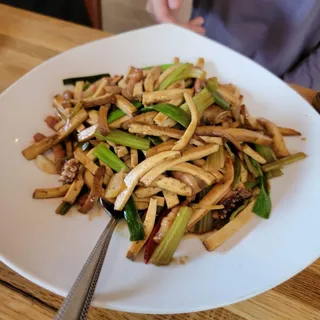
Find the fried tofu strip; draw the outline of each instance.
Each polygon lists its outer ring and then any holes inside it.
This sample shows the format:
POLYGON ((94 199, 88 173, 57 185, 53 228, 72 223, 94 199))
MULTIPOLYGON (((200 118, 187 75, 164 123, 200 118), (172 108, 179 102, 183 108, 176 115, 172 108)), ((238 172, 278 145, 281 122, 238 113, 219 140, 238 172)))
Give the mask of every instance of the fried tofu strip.
POLYGON ((301 136, 301 133, 295 130, 290 128, 278 127, 280 131, 283 136, 301 136))
POLYGON ((182 97, 184 93, 189 93, 187 94, 193 95, 193 89, 170 89, 166 90, 149 92, 144 92, 142 98, 142 100, 143 104, 147 106, 152 104, 155 103, 163 102, 175 99, 177 99, 182 97))
MULTIPOLYGON (((212 126, 205 126, 201 127, 197 127, 196 131, 195 132, 196 135, 204 136, 206 135, 210 136, 214 136, 217 134, 222 133, 226 133, 230 135, 238 141, 241 141, 250 143, 254 143, 262 145, 271 145, 273 141, 270 137, 261 134, 253 131, 240 128, 228 128, 224 129, 220 127, 212 126)), ((233 144, 235 143, 231 141, 233 144)))
MULTIPOLYGON (((234 179, 234 168, 231 160, 228 156, 225 163, 226 173, 222 182, 215 185, 213 187, 198 203, 199 207, 203 207, 206 208, 216 204, 225 196, 230 189, 234 179)), ((188 224, 188 230, 192 227, 203 217, 211 210, 205 209, 196 209, 193 213, 188 224)))
POLYGON ((143 176, 151 169, 155 166, 164 161, 178 157, 181 154, 177 151, 167 151, 160 153, 149 158, 144 160, 129 172, 125 179, 125 183, 127 187, 124 191, 121 192, 116 199, 114 206, 114 210, 123 210, 124 207, 132 193, 134 189, 138 183, 140 178, 143 176))
POLYGON ((45 199, 61 197, 65 196, 69 189, 71 185, 70 184, 66 184, 61 186, 53 188, 43 188, 35 189, 33 196, 34 199, 45 199))
POLYGON ((145 92, 150 92, 154 91, 154 86, 155 82, 159 77, 161 73, 162 70, 160 66, 155 66, 157 67, 152 68, 149 72, 144 82, 144 86, 145 92))
POLYGON ((252 201, 232 220, 230 221, 223 227, 219 230, 210 232, 208 237, 203 241, 204 246, 208 251, 212 251, 224 242, 231 237, 253 218, 255 214, 252 212, 255 202, 256 201, 252 201))
MULTIPOLYGON (((90 97, 82 99, 82 105, 85 109, 94 107, 110 103, 113 103, 115 99, 114 95, 109 93, 105 93, 104 95, 97 97, 90 97)), ((77 104, 78 101, 76 100, 72 100, 70 101, 74 104, 77 104)))
POLYGON ((179 151, 185 149, 188 145, 196 129, 197 125, 199 121, 199 116, 197 108, 192 98, 189 94, 185 93, 184 92, 184 97, 187 104, 188 105, 191 116, 191 121, 189 125, 183 135, 180 139, 174 146, 171 150, 175 150, 179 151))
POLYGON ((243 152, 245 153, 255 160, 261 164, 265 164, 267 162, 265 158, 262 157, 259 153, 254 150, 249 146, 248 145, 244 145, 243 148, 243 152))
POLYGON ((175 144, 175 140, 168 140, 153 147, 148 150, 146 154, 146 158, 148 158, 158 153, 165 151, 171 150, 172 148, 175 144))
POLYGON ((180 203, 179 199, 176 193, 167 190, 163 190, 162 192, 166 202, 167 208, 170 209, 176 206, 180 203))
POLYGON ((127 99, 120 95, 115 95, 116 101, 115 103, 118 108, 120 109, 130 117, 134 116, 133 115, 137 110, 135 106, 129 101, 127 99))
POLYGON ((133 123, 140 123, 153 125, 154 123, 154 119, 157 114, 157 112, 156 111, 153 111, 149 112, 143 113, 128 119, 128 120, 122 123, 121 126, 123 129, 128 130, 129 126, 133 123))
POLYGON ((192 188, 186 184, 176 179, 169 177, 164 177, 155 181, 156 186, 161 189, 170 191, 178 195, 185 196, 191 196, 192 194, 192 188))
MULTIPOLYGON (((183 136, 184 132, 181 130, 176 129, 172 128, 167 128, 159 127, 156 125, 145 125, 138 123, 132 123, 129 127, 129 132, 132 133, 137 133, 145 135, 149 135, 158 136, 160 137, 165 136, 170 137, 175 139, 179 139, 183 136)), ((195 145, 200 146, 205 144, 199 137, 193 136, 190 141, 191 143, 195 145)))
POLYGON ((124 182, 125 174, 124 172, 117 172, 119 173, 115 173, 110 179, 107 185, 105 194, 105 198, 112 198, 110 199, 117 197, 121 191, 123 191, 125 188, 126 187, 124 182))
POLYGON ((137 149, 135 149, 131 148, 130 151, 130 168, 133 168, 137 166, 139 162, 138 159, 138 153, 137 149))
POLYGON ((160 164, 156 166, 152 169, 140 179, 141 183, 146 186, 150 186, 155 179, 160 175, 170 168, 178 164, 189 161, 200 159, 213 153, 218 151, 219 147, 218 145, 211 145, 209 144, 204 146, 198 147, 193 147, 189 149, 182 153, 181 157, 177 158, 178 159, 164 161, 160 164))
POLYGON ((207 185, 211 185, 216 180, 215 176, 199 167, 190 163, 186 162, 185 163, 181 163, 169 168, 168 170, 171 171, 178 171, 191 174, 191 175, 200 179, 204 181, 207 185))
POLYGON ((110 131, 107 121, 107 118, 108 112, 110 108, 110 104, 106 104, 108 105, 101 106, 99 110, 98 119, 98 125, 100 133, 104 136, 106 136, 110 131))
POLYGON ((162 191, 162 189, 157 187, 139 187, 135 192, 136 197, 141 198, 148 198, 162 191))
POLYGON ((280 130, 274 123, 268 120, 263 118, 260 118, 256 120, 267 129, 268 133, 272 136, 273 140, 273 142, 272 146, 277 157, 281 158, 284 157, 289 156, 290 154, 287 148, 284 140, 280 130))
POLYGON ((80 124, 84 122, 88 116, 87 112, 82 109, 71 119, 69 125, 62 128, 56 133, 54 135, 47 137, 40 141, 33 144, 22 151, 23 156, 28 160, 33 160, 36 156, 41 154, 48 150, 57 144, 64 139, 77 128, 80 124))

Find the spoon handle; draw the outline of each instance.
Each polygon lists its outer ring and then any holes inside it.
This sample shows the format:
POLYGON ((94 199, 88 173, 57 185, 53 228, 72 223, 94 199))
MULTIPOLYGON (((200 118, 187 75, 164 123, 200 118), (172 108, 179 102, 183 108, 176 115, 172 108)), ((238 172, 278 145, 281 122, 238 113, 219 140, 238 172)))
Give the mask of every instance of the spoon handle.
POLYGON ((83 320, 87 318, 87 315, 90 305, 105 257, 113 232, 118 221, 112 217, 110 221, 102 233, 98 241, 87 260, 81 271, 59 310, 55 318, 57 320, 83 320))

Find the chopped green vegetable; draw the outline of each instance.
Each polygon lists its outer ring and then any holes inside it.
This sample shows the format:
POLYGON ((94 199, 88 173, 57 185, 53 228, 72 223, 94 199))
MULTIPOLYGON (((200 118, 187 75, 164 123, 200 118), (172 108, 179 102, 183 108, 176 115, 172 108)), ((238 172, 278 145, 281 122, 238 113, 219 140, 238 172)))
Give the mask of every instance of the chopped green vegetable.
POLYGON ((162 143, 163 142, 159 137, 155 136, 146 136, 146 138, 148 138, 155 146, 162 143))
POLYGON ((184 80, 190 78, 195 78, 204 79, 206 74, 202 69, 197 68, 193 67, 193 65, 189 63, 185 63, 187 64, 182 64, 167 77, 160 85, 160 90, 164 90, 168 88, 169 86, 175 82, 180 80, 184 80))
POLYGON ((262 177, 263 173, 261 169, 261 167, 259 163, 260 162, 258 162, 254 159, 249 157, 253 166, 258 173, 260 177, 261 175, 262 177))
MULTIPOLYGON (((120 109, 117 109, 113 111, 108 115, 108 117, 107 121, 109 124, 121 118, 127 114, 120 109)), ((144 105, 139 101, 134 101, 132 104, 138 109, 142 107, 144 105)))
POLYGON ((258 179, 254 181, 249 181, 244 184, 245 188, 245 189, 250 190, 259 185, 259 183, 260 183, 258 179))
POLYGON ((223 109, 228 110, 230 109, 230 104, 221 96, 217 90, 218 88, 218 83, 217 78, 211 78, 208 80, 207 87, 207 88, 211 93, 214 99, 214 102, 223 109))
POLYGON ((135 101, 131 103, 138 109, 142 107, 143 106, 142 102, 138 101, 135 101))
POLYGON ((247 199, 243 201, 245 202, 234 211, 232 213, 229 219, 229 221, 233 220, 243 209, 246 209, 244 208, 248 205, 249 201, 248 199, 247 199))
POLYGON ((144 234, 144 228, 134 202, 133 198, 131 196, 125 206, 124 215, 125 218, 127 222, 128 227, 130 234, 130 241, 135 241, 144 240, 145 235, 144 234))
POLYGON ((81 109, 83 104, 84 103, 80 100, 75 106, 72 110, 70 116, 69 115, 69 120, 73 118, 81 109))
POLYGON ((213 228, 213 220, 212 211, 210 211, 198 222, 196 226, 197 226, 196 233, 198 234, 202 234, 211 231, 213 228))
POLYGON ((259 163, 255 160, 250 157, 246 154, 244 154, 244 159, 248 169, 256 178, 263 175, 263 174, 260 167, 259 163))
POLYGON ((217 92, 212 92, 213 98, 214 98, 214 102, 223 109, 228 110, 230 109, 230 104, 217 92))
POLYGON ((282 166, 287 165, 296 161, 301 160, 307 157, 303 152, 298 152, 300 153, 297 153, 273 162, 274 163, 266 164, 261 167, 264 172, 269 172, 269 171, 282 168, 282 166))
POLYGON ((127 114, 125 113, 120 109, 117 109, 113 111, 108 115, 107 121, 109 124, 121 118, 127 114))
MULTIPOLYGON (((202 90, 193 97, 193 99, 197 107, 197 109, 199 113, 199 115, 202 115, 205 109, 212 105, 214 101, 214 100, 211 94, 208 90, 208 89, 205 88, 202 90)), ((180 106, 181 107, 179 108, 188 113, 190 113, 187 103, 185 103, 180 106)))
POLYGON ((78 77, 70 78, 63 79, 63 84, 66 85, 73 85, 78 81, 85 81, 91 83, 92 83, 104 77, 110 77, 110 74, 106 73, 107 74, 102 74, 87 76, 78 77))
MULTIPOLYGON (((163 69, 161 70, 164 71, 168 69, 169 68, 175 64, 164 64, 159 66, 163 69)), ((143 70, 149 70, 155 67, 153 66, 150 66, 141 68, 143 70)))
POLYGON ((160 104, 153 105, 152 107, 147 107, 142 109, 141 112, 146 112, 155 110, 164 114, 172 119, 176 121, 186 128, 187 128, 190 123, 191 119, 190 115, 186 112, 184 111, 180 108, 173 105, 164 103, 160 103, 160 104))
POLYGON ((271 200, 268 192, 266 186, 266 180, 264 176, 260 176, 259 179, 260 187, 260 191, 258 195, 257 199, 253 208, 253 212, 257 215, 265 219, 268 219, 270 215, 272 207, 271 200))
POLYGON ((64 202, 64 200, 57 208, 55 212, 58 214, 63 215, 64 215, 71 209, 72 205, 72 204, 68 202, 64 202))
POLYGON ((90 84, 91 83, 87 81, 85 83, 84 82, 83 91, 87 90, 89 88, 90 84))
POLYGON ((186 231, 187 227, 192 211, 192 209, 188 207, 182 207, 179 212, 173 223, 161 242, 154 252, 151 258, 152 263, 156 265, 165 265, 169 264, 183 236, 186 231))
MULTIPOLYGON (((194 230, 191 232, 198 234, 202 234, 211 231, 213 227, 213 221, 212 210, 210 210, 194 227, 194 230)), ((208 186, 199 192, 197 197, 197 201, 199 204, 199 202, 212 188, 212 186, 208 186)))
POLYGON ((233 161, 235 161, 235 156, 230 147, 228 144, 229 143, 226 143, 224 144, 227 152, 232 160, 233 161))
POLYGON ((207 87, 210 92, 217 92, 218 86, 218 81, 216 77, 211 77, 213 78, 209 78, 207 82, 207 87))
POLYGON ((136 135, 115 129, 113 129, 105 136, 103 136, 98 130, 95 134, 96 138, 101 141, 108 141, 121 145, 129 147, 140 150, 146 151, 150 149, 150 142, 149 140, 145 138, 137 137, 136 135))
MULTIPOLYGON (((277 159, 271 147, 270 146, 256 145, 255 144, 255 149, 262 157, 266 159, 267 163, 271 163, 277 160, 277 159)), ((282 169, 277 169, 267 172, 266 175, 267 179, 271 179, 275 177, 278 177, 283 175, 283 172, 280 170, 282 169)))
POLYGON ((241 173, 241 161, 239 157, 240 156, 235 155, 234 166, 234 177, 233 186, 232 186, 234 190, 237 188, 240 181, 241 173))
POLYGON ((219 170, 223 168, 224 166, 224 150, 223 146, 219 146, 219 150, 218 151, 214 153, 209 155, 206 160, 205 169, 207 171, 219 170))
POLYGON ((125 163, 120 159, 110 150, 102 143, 99 144, 99 145, 95 147, 93 154, 95 156, 104 163, 110 167, 114 170, 118 172, 123 171, 127 172, 129 169, 125 163))

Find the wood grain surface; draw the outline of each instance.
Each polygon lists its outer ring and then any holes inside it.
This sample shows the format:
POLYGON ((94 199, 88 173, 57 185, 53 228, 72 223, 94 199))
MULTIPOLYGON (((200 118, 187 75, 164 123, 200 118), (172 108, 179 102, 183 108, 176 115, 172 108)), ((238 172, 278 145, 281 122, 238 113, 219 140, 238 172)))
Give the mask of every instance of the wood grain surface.
MULTIPOLYGON (((11 84, 35 66, 57 54, 78 45, 109 36, 109 34, 96 30, 42 16, 32 13, 0 5, 0 93, 11 84)), ((136 320, 244 320, 277 320, 281 319, 300 320, 315 320, 320 319, 320 259, 298 275, 279 286, 267 292, 249 300, 223 308, 202 312, 179 315, 143 315, 124 313, 96 308, 90 308, 89 319, 97 320, 104 319, 119 320, 117 319, 136 320)), ((62 298, 32 283, 14 272, 2 263, 0 263, 0 320, 11 320, 26 319, 39 320, 52 319, 62 302, 62 298)), ((315 94, 312 90, 300 87, 294 85, 294 89, 311 102, 315 94)))

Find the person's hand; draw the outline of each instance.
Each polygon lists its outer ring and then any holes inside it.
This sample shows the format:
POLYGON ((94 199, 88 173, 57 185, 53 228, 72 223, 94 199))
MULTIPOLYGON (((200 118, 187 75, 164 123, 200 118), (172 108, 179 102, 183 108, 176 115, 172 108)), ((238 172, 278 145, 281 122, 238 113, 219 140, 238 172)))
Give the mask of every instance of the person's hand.
POLYGON ((189 22, 184 24, 178 23, 173 14, 173 11, 179 9, 183 4, 183 0, 149 0, 147 6, 147 10, 154 15, 156 20, 160 23, 173 23, 192 30, 200 34, 204 34, 205 30, 202 26, 205 20, 201 17, 197 17, 189 22))

